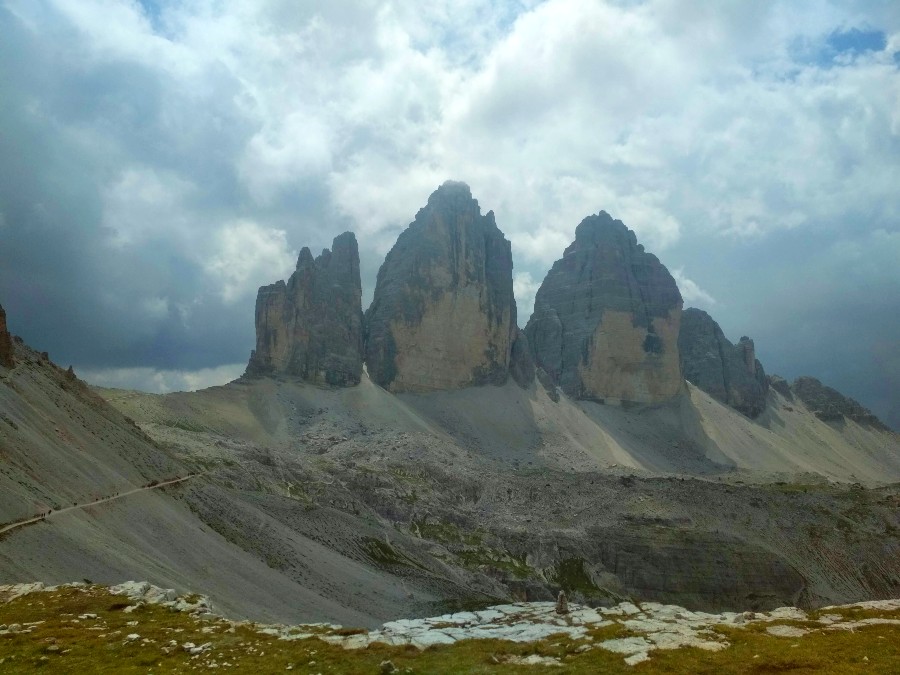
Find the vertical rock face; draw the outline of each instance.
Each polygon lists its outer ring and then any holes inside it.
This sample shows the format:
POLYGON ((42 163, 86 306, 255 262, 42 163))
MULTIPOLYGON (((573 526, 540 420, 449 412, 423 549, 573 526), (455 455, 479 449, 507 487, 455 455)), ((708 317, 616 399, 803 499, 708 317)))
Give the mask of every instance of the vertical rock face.
POLYGON ((732 344, 724 335, 719 325, 704 311, 692 307, 683 311, 679 339, 683 373, 685 379, 723 403, 750 417, 757 417, 765 408, 769 383, 762 366, 755 356, 755 345, 749 337, 742 337, 737 345, 732 344))
POLYGON ((512 282, 512 261, 510 244, 496 225, 492 211, 483 215, 467 184, 448 181, 433 193, 388 254, 378 273, 373 302, 367 313, 366 357, 369 376, 378 384, 394 392, 445 390, 485 384, 503 384, 507 379, 512 344, 516 329, 516 310, 512 282))
POLYGON ((526 388, 534 381, 536 373, 534 362, 528 342, 525 333, 516 327, 510 355, 510 363, 509 368, 510 374, 513 378, 521 387, 526 388))
POLYGON ((839 422, 847 418, 864 425, 883 431, 889 431, 888 427, 881 422, 872 412, 853 399, 845 396, 834 389, 823 384, 816 378, 805 376, 795 380, 791 387, 792 392, 820 419, 827 422, 839 422))
POLYGON ((525 330, 537 365, 570 396, 578 398, 649 403, 660 402, 674 397, 682 387, 678 342, 682 300, 674 279, 654 255, 647 253, 624 224, 602 211, 583 220, 576 230, 575 240, 554 264, 536 295, 534 313, 525 330))
POLYGON ((308 248, 301 249, 296 269, 287 282, 281 281, 259 289, 256 305, 256 348, 251 355, 246 373, 253 375, 281 373, 298 376, 311 383, 344 386, 359 384, 362 369, 363 321, 361 305, 361 285, 358 246, 354 235, 348 231, 334 239, 332 248, 314 259, 308 248))
POLYGON ((5 311, 0 305, 0 365, 9 368, 14 366, 12 337, 8 331, 5 311))

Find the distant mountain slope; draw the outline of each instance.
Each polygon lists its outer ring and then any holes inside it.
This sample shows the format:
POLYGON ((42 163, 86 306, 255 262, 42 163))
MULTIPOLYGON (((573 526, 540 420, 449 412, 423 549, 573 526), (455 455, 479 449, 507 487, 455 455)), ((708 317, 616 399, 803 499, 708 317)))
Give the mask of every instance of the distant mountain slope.
POLYGON ((0 517, 4 522, 31 515, 39 511, 85 502, 144 485, 153 480, 161 480, 186 474, 187 468, 161 449, 141 430, 74 376, 56 366, 47 357, 21 344, 16 344, 14 368, 0 370, 0 517))
POLYGON ((786 474, 817 473, 830 479, 874 484, 900 481, 900 435, 886 429, 848 419, 837 423, 824 422, 800 400, 786 400, 780 393, 770 390, 766 409, 755 422, 733 412, 698 389, 690 386, 691 398, 700 417, 703 432, 708 438, 709 446, 737 465, 750 470, 786 474))
MULTIPOLYGON (((195 479, 63 513, 0 536, 0 581, 62 581, 85 578, 108 584, 131 577, 208 594, 229 615, 288 621, 324 620, 370 626, 392 618, 431 615, 470 603, 488 604, 499 599, 551 599, 561 587, 575 597, 603 603, 626 597, 682 603, 697 609, 764 609, 797 602, 806 606, 898 595, 900 587, 893 564, 900 552, 899 487, 859 490, 826 484, 824 477, 890 479, 895 435, 865 435, 850 420, 841 425, 823 422, 799 405, 774 400, 771 412, 754 422, 692 389, 667 405, 622 407, 552 398, 540 384, 524 390, 517 383, 427 394, 393 395, 364 378, 357 388, 321 388, 292 379, 249 378, 203 391, 162 396, 112 390, 100 392, 154 439, 151 443, 127 419, 39 355, 19 345, 13 370, 0 370, 4 420, 2 470, 9 486, 62 505, 176 475, 203 472, 195 479), (793 438, 803 439, 803 462, 787 455, 793 438)), ((2 514, 8 522, 29 510, 11 499, 18 507, 2 514)))
MULTIPOLYGON (((799 404, 787 408, 775 397, 768 412, 754 422, 692 387, 666 405, 621 407, 560 398, 556 403, 540 384, 525 390, 515 383, 422 394, 390 394, 364 377, 358 387, 321 389, 294 379, 247 378, 200 392, 156 395, 102 389, 103 396, 135 418, 156 440, 188 460, 213 468, 227 494, 190 490, 186 498, 205 523, 284 572, 317 587, 329 586, 329 597, 358 603, 320 558, 309 556, 319 545, 342 557, 389 572, 409 591, 405 616, 427 611, 425 598, 550 598, 561 587, 599 602, 624 596, 684 603, 694 608, 757 608, 795 602, 812 605, 872 597, 891 597, 900 591, 892 566, 900 550, 897 486, 860 491, 850 481, 885 482, 898 477, 896 436, 828 426, 799 404)), ((385 612, 398 605, 396 595, 380 594, 385 612)))
MULTIPOLYGON (((432 604, 436 597, 420 591, 412 592, 403 582, 363 561, 354 560, 280 525, 262 512, 251 509, 243 514, 258 528, 273 530, 284 545, 303 552, 309 568, 320 575, 303 583, 277 569, 272 559, 241 548, 237 537, 228 538, 210 528, 194 513, 189 495, 203 495, 202 503, 216 505, 224 519, 239 519, 240 510, 218 486, 202 476, 173 486, 136 492, 97 505, 50 514, 46 520, 16 528, 0 535, 0 583, 34 581, 58 583, 87 578, 99 583, 117 583, 130 578, 148 578, 163 586, 201 591, 215 598, 216 607, 232 616, 269 620, 327 620, 367 626, 403 614, 413 597, 432 604), (347 583, 347 598, 332 590, 339 579, 347 583)), ((15 344, 15 367, 0 367, 0 526, 27 519, 37 514, 124 493, 177 476, 186 476, 203 468, 179 461, 79 380, 24 344, 15 344)), ((381 535, 376 527, 371 536, 381 535)))
POLYGON ((823 422, 799 400, 788 401, 774 390, 769 393, 767 409, 753 421, 689 384, 675 401, 661 405, 624 407, 571 400, 564 396, 554 402, 539 384, 525 390, 514 384, 421 394, 393 395, 370 382, 365 374, 358 388, 322 389, 288 381, 248 379, 198 392, 162 396, 112 390, 99 390, 117 407, 137 419, 155 437, 165 441, 181 437, 184 430, 209 431, 262 444, 304 445, 304 430, 315 417, 341 437, 363 433, 425 433, 491 459, 517 464, 583 471, 605 470, 613 466, 654 474, 720 475, 734 472, 734 478, 781 480, 793 474, 813 473, 832 480, 872 483, 900 482, 900 435, 848 419, 835 423, 823 422))

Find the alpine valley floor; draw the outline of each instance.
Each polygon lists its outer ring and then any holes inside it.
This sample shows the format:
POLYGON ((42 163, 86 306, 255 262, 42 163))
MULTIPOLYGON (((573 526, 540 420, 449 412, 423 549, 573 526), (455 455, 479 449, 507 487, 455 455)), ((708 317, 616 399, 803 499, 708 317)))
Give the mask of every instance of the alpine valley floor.
POLYGON ((515 601, 550 601, 563 588, 572 600, 601 606, 626 600, 670 603, 701 611, 761 611, 789 604, 808 608, 900 596, 900 465, 897 436, 852 422, 828 423, 771 390, 765 413, 753 422, 688 385, 676 401, 663 405, 626 408, 551 398, 539 383, 526 390, 512 383, 429 394, 390 394, 364 378, 360 386, 329 390, 286 378, 249 378, 199 392, 162 395, 91 389, 23 345, 17 345, 17 366, 5 372, 2 383, 3 523, 26 519, 43 509, 90 502, 156 482, 197 474, 192 479, 61 513, 5 533, 0 541, 0 572, 5 582, 61 583, 83 578, 110 585, 134 577, 184 592, 203 593, 228 617, 291 623, 326 621, 357 627, 515 601))

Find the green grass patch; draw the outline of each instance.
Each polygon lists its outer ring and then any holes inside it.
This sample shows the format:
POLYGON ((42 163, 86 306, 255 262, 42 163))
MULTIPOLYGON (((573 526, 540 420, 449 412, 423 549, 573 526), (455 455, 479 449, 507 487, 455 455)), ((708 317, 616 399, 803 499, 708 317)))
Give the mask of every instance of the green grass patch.
POLYGON ((478 530, 466 531, 451 523, 422 520, 411 522, 410 530, 422 538, 442 543, 459 544, 475 546, 482 544, 484 535, 483 531, 478 530))
MULTIPOLYGON (((778 638, 765 633, 769 624, 752 624, 745 628, 720 627, 715 630, 731 645, 718 653, 689 648, 651 652, 651 660, 629 668, 621 655, 590 647, 608 639, 626 637, 630 633, 619 624, 591 630, 588 639, 573 640, 561 634, 529 645, 492 640, 471 640, 421 651, 413 647, 394 647, 378 644, 359 650, 346 650, 313 637, 289 642, 257 633, 253 624, 233 624, 216 618, 202 619, 151 605, 126 614, 127 599, 112 595, 100 586, 31 594, 0 605, 0 624, 31 624, 31 632, 0 635, 0 672, 16 675, 38 673, 120 674, 217 671, 258 674, 283 672, 364 675, 381 672, 381 662, 390 661, 400 673, 432 674, 557 673, 573 674, 602 673, 774 673, 879 674, 896 673, 900 657, 900 625, 876 625, 849 631, 825 631, 820 627, 800 638, 778 638), (506 663, 509 658, 533 655, 556 658, 562 666, 525 666, 506 663), (181 648, 185 642, 210 645, 202 654, 193 655, 181 648)), ((849 608, 823 611, 857 619, 876 617, 895 618, 899 613, 849 608)), ((326 632, 325 627, 298 627, 298 632, 326 632)), ((780 622, 815 628, 808 622, 780 622)), ((341 629, 339 634, 355 634, 356 629, 341 629)))
POLYGON ((570 558, 560 561, 550 579, 567 592, 579 592, 586 596, 599 595, 608 595, 608 593, 596 585, 584 569, 584 561, 580 558, 570 558))
POLYGON ((534 571, 525 561, 524 557, 519 558, 502 551, 482 546, 478 546, 453 552, 463 566, 473 569, 484 567, 493 568, 510 574, 515 577, 522 579, 534 576, 534 571))

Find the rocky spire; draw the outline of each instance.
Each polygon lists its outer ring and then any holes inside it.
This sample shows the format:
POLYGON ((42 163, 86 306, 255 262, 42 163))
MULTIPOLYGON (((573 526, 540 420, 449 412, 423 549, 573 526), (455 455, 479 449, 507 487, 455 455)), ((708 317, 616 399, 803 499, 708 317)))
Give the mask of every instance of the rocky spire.
POLYGON ((274 374, 278 373, 298 376, 311 383, 344 386, 358 384, 361 378, 362 360, 363 317, 361 307, 361 285, 358 246, 354 233, 346 232, 335 238, 331 250, 326 249, 315 260, 307 247, 301 250, 295 270, 286 283, 282 281, 259 289, 256 305, 256 349, 252 352, 247 369, 249 375, 274 374))
POLYGON ((755 356, 754 342, 744 335, 736 346, 728 340, 719 326, 707 312, 694 308, 688 308, 683 312, 679 340, 683 374, 687 380, 716 399, 750 417, 757 417, 765 408, 769 383, 762 366, 755 356))
POLYGON ((644 251, 633 232, 619 221, 602 211, 583 220, 576 230, 575 240, 551 268, 536 295, 534 312, 525 330, 537 365, 569 395, 578 398, 650 403, 674 398, 682 386, 677 341, 682 303, 682 299, 673 278, 655 256, 644 251))
POLYGON ((496 225, 493 212, 483 215, 467 184, 448 180, 433 193, 388 254, 378 273, 373 302, 367 313, 366 358, 369 376, 378 384, 394 392, 456 389, 472 385, 503 384, 508 376, 512 343, 516 333, 516 307, 513 295, 511 245, 496 225))

